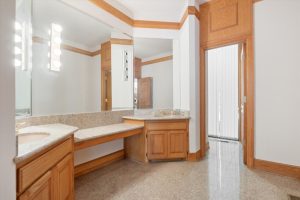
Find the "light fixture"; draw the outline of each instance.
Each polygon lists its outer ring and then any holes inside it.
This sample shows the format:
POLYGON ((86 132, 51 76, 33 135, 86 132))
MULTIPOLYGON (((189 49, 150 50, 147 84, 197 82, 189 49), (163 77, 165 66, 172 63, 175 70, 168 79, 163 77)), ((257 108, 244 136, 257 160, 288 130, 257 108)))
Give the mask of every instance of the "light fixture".
POLYGON ((25 41, 26 33, 26 29, 25 22, 21 23, 17 22, 15 22, 15 36, 14 38, 15 42, 15 46, 14 50, 15 54, 15 67, 22 67, 20 68, 24 71, 28 70, 26 68, 25 56, 26 40, 25 41))
POLYGON ((50 48, 50 51, 48 55, 50 63, 49 62, 48 68, 53 71, 60 71, 61 64, 60 60, 61 50, 61 34, 62 28, 60 25, 52 23, 51 25, 50 36, 50 41, 48 44, 50 48))
POLYGON ((128 67, 128 54, 127 50, 124 50, 123 53, 123 68, 124 72, 123 73, 124 81, 128 81, 129 76, 128 67))

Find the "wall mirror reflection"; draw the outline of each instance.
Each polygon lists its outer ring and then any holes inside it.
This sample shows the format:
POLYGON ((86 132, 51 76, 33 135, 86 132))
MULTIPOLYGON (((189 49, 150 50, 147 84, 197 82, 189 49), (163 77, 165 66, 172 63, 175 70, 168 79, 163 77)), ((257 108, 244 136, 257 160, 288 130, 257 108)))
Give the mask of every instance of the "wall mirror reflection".
MULTIPOLYGON (((75 113, 94 112, 116 109, 125 109, 133 107, 133 50, 132 39, 128 36, 99 21, 92 17, 73 8, 58 0, 32 0, 27 6, 27 18, 20 14, 20 22, 28 20, 28 24, 32 24, 32 34, 23 39, 31 45, 26 49, 24 49, 26 57, 32 50, 32 56, 27 57, 30 62, 22 72, 22 64, 16 71, 16 88, 17 115, 31 114, 34 116, 75 113)), ((19 2, 29 2, 24 0, 19 2)), ((22 55, 20 59, 22 62, 22 55)))
POLYGON ((172 40, 166 39, 138 38, 134 38, 134 88, 135 108, 140 109, 173 109, 173 71, 172 40))

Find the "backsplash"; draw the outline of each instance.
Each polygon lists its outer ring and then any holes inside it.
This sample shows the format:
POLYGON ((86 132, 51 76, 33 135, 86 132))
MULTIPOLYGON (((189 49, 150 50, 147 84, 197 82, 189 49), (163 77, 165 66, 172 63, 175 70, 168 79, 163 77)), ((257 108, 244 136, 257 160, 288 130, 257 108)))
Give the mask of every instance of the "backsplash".
POLYGON ((92 113, 69 114, 63 115, 40 116, 38 116, 28 117, 20 119, 16 119, 16 129, 24 128, 24 127, 41 125, 48 124, 60 123, 68 125, 77 127, 80 129, 90 128, 107 125, 118 123, 122 123, 122 116, 133 115, 135 111, 131 110, 121 110, 119 111, 107 111, 92 113))
POLYGON ((174 109, 136 109, 138 110, 134 110, 134 115, 140 116, 141 115, 146 115, 159 116, 176 115, 185 116, 189 116, 189 111, 182 110, 176 109, 172 110, 174 109))

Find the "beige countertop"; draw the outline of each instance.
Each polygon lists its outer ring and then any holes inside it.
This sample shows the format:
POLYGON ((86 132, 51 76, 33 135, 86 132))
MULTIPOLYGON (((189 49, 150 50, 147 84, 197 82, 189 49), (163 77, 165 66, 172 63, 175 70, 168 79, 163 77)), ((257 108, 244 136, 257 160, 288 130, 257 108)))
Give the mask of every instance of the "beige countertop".
POLYGON ((138 120, 146 121, 149 120, 155 121, 156 120, 175 120, 190 119, 190 117, 189 116, 179 115, 163 115, 159 116, 151 115, 135 115, 131 116, 123 116, 123 119, 138 120))
POLYGON ((46 137, 39 140, 22 144, 17 144, 18 146, 18 153, 16 157, 15 158, 15 163, 21 162, 22 161, 45 149, 50 146, 74 133, 79 128, 62 124, 47 124, 49 125, 32 126, 20 129, 18 134, 35 133, 47 133, 50 135, 46 137))
POLYGON ((143 125, 139 125, 123 123, 118 123, 120 124, 115 124, 97 127, 93 128, 83 129, 79 130, 74 134, 75 142, 80 142, 86 140, 92 139, 105 136, 114 134, 122 132, 129 131, 142 128, 144 127, 143 125))

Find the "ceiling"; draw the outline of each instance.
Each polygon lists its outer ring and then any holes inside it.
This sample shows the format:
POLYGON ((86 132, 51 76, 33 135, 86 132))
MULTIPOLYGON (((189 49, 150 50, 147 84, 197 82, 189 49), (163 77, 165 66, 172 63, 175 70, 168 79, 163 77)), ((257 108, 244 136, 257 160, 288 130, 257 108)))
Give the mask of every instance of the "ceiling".
POLYGON ((147 58, 161 54, 169 52, 172 52, 172 40, 168 39, 157 39, 135 38, 134 41, 134 51, 135 57, 137 57, 143 59, 147 58))
POLYGON ((206 2, 209 0, 104 0, 114 6, 118 3, 123 7, 125 7, 129 10, 130 10, 135 20, 145 20, 162 21, 179 22, 189 2, 195 1, 201 4, 206 2))
POLYGON ((41 36, 47 34, 51 23, 56 23, 62 26, 63 29, 62 34, 62 40, 81 45, 85 47, 92 48, 98 46, 103 42, 110 38, 112 29, 93 18, 57 0, 33 0, 33 30, 35 34, 37 33, 41 36))
POLYGON ((165 21, 172 21, 176 22, 180 20, 181 15, 183 12, 185 7, 186 1, 187 0, 105 0, 109 3, 115 2, 116 1, 129 9, 133 14, 133 18, 136 20, 144 20, 165 21))

